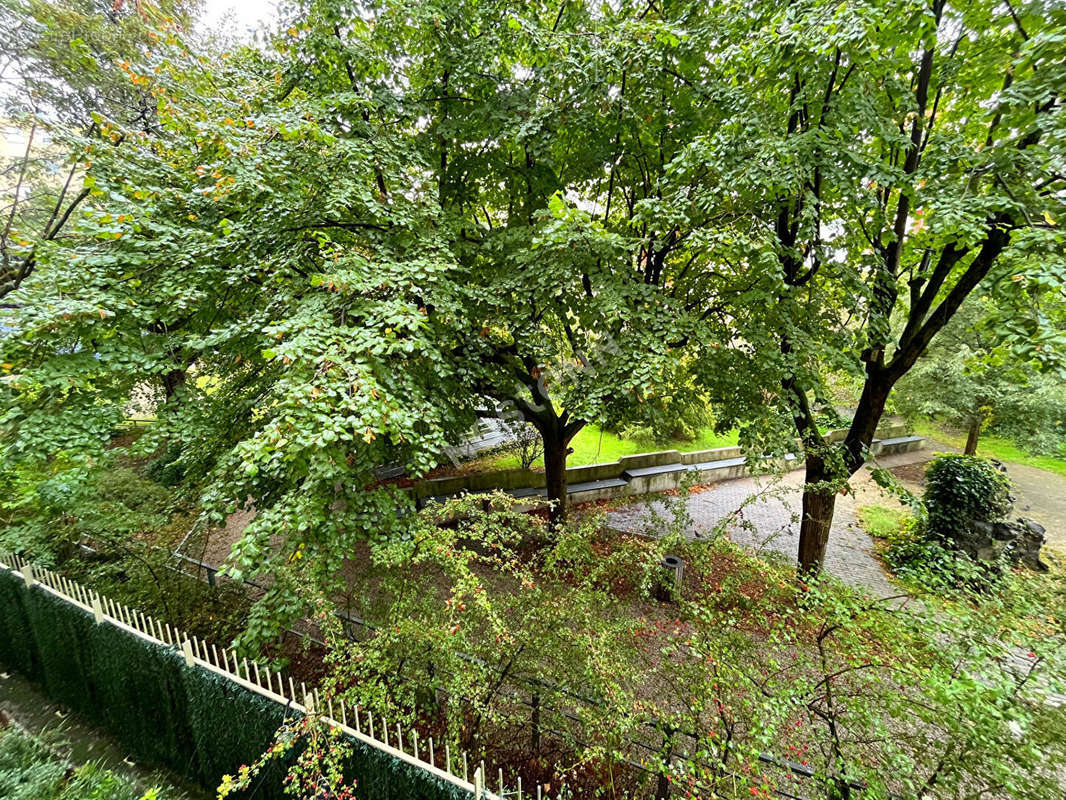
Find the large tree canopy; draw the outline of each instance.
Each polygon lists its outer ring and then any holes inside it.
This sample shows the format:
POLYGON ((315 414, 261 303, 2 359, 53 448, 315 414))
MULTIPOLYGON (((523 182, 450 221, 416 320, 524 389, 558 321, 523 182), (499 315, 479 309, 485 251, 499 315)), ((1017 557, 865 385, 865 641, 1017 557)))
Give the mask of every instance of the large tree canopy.
POLYGON ((1008 277, 1063 285, 1064 143, 1064 10, 1054 3, 953 5, 936 0, 931 3, 807 3, 749 6, 723 14, 735 26, 707 63, 716 73, 710 88, 724 117, 710 135, 697 137, 674 164, 693 184, 676 202, 696 197, 707 207, 742 210, 719 231, 700 282, 686 292, 707 292, 714 338, 730 341, 702 360, 725 425, 763 419, 764 441, 801 439, 807 470, 799 559, 805 569, 817 569, 823 559, 837 491, 864 462, 890 392, 976 288, 1008 277), (820 410, 829 414, 826 374, 845 371, 862 377, 863 389, 845 441, 831 445, 819 434, 820 410), (723 383, 721 375, 745 374, 743 385, 723 383))
POLYGON ((147 399, 158 420, 137 448, 168 446, 214 519, 250 502, 259 512, 234 552, 233 572, 281 575, 293 566, 328 587, 355 538, 402 534, 411 504, 376 476, 391 461, 423 474, 485 408, 526 416, 544 436, 549 493, 563 511, 567 442, 587 421, 619 421, 650 396, 681 392, 688 365, 699 364, 701 386, 717 400, 719 425, 740 425, 753 452, 773 454, 803 442, 808 472, 800 561, 813 569, 822 559, 836 492, 863 461, 890 392, 976 287, 1005 276, 1054 283, 1062 280, 1064 12, 1053 4, 837 3, 537 3, 516 7, 484 2, 358 3, 319 0, 294 4, 270 40, 229 53, 203 52, 175 24, 162 21, 136 55, 117 64, 134 97, 150 98, 151 130, 108 107, 99 107, 76 153, 85 193, 63 236, 42 236, 15 293, 19 336, 3 341, 5 433, 9 458, 98 457, 131 404, 147 399), (818 433, 828 371, 860 374, 865 387, 845 442, 830 446, 818 433))
POLYGON ((565 445, 587 420, 620 415, 680 373, 666 363, 689 328, 686 309, 661 296, 655 283, 677 238, 641 205, 664 191, 665 166, 684 142, 661 107, 667 88, 644 94, 623 91, 631 71, 664 74, 645 60, 675 41, 627 10, 612 21, 584 11, 532 7, 501 17, 496 7, 384 5, 370 13, 340 2, 300 6, 268 45, 209 60, 172 26, 155 34, 155 47, 121 66, 129 82, 154 98, 152 135, 116 116, 94 111, 99 139, 82 142, 85 200, 70 235, 42 242, 17 292, 19 336, 3 342, 6 389, 4 423, 9 458, 84 463, 111 448, 111 433, 135 403, 152 408, 156 423, 133 447, 147 453, 165 443, 215 521, 249 503, 258 513, 232 554, 233 574, 270 573, 278 596, 292 598, 282 574, 294 567, 321 587, 332 585, 353 540, 405 531, 411 503, 376 478, 381 464, 401 462, 413 475, 427 472, 487 404, 530 418, 545 439, 553 499, 565 506, 565 445), (595 69, 619 83, 589 83, 595 69), (638 123, 657 119, 656 136, 638 123))
MULTIPOLYGON (((160 27, 187 28, 195 15, 197 3, 184 0, 129 4, 99 0, 3 0, 0 4, 0 52, 5 56, 0 71, 0 121, 8 144, 0 158, 5 184, 0 226, 0 299, 11 292, 36 268, 38 247, 60 236, 89 193, 81 183, 84 150, 104 138, 97 120, 102 117, 121 121, 124 132, 152 133, 156 126, 155 106, 145 84, 131 83, 126 73, 130 61, 150 50, 160 27)), ((124 134, 105 137, 114 146, 122 145, 124 134)))

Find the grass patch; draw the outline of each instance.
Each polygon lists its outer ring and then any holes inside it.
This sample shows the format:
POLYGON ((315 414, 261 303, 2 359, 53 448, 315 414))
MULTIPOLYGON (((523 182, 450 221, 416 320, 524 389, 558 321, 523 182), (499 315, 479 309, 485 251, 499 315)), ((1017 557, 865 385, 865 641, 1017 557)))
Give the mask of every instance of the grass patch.
POLYGON ((97 763, 89 763, 75 768, 63 759, 45 742, 13 728, 0 731, 0 797, 16 800, 149 800, 163 800, 164 796, 157 788, 143 794, 131 779, 115 774, 97 763))
POLYGON ((905 509, 874 505, 858 508, 858 515, 861 526, 867 533, 876 538, 888 540, 898 538, 909 516, 905 509))
MULTIPOLYGON (((993 436, 982 436, 978 441, 977 455, 988 458, 995 458, 1003 462, 1020 464, 1041 469, 1066 477, 1066 459, 1031 454, 1007 439, 993 436)), ((920 435, 938 440, 961 450, 965 445, 966 435, 952 430, 932 421, 918 421, 914 426, 916 432, 920 435)))

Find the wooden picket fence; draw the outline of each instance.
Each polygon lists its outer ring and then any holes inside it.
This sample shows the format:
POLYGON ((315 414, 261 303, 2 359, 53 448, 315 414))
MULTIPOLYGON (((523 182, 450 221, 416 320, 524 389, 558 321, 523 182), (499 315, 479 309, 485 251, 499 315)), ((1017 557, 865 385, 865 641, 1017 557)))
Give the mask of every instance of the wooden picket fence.
POLYGON ((484 760, 474 762, 464 750, 453 754, 449 745, 436 746, 432 737, 422 737, 412 728, 405 733, 400 723, 390 724, 386 718, 375 719, 371 712, 328 697, 324 704, 317 689, 308 689, 304 683, 240 657, 232 650, 209 643, 102 595, 50 570, 37 566, 17 555, 0 553, 0 569, 20 574, 28 588, 36 585, 66 602, 94 615, 97 624, 110 624, 156 645, 181 652, 188 666, 209 670, 244 688, 300 713, 317 715, 321 721, 341 731, 351 738, 468 792, 476 800, 561 800, 567 795, 564 785, 553 798, 541 785, 524 792, 520 776, 515 787, 505 787, 502 767, 498 771, 495 790, 490 789, 484 760))

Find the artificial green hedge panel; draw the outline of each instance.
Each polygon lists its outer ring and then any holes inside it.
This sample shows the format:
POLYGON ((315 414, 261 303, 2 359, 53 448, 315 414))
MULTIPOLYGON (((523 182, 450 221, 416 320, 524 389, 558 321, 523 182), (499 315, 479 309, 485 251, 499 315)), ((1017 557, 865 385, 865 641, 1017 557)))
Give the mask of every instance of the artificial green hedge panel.
MULTIPOLYGON (((217 785, 220 775, 235 773, 241 765, 252 763, 267 749, 283 721, 294 714, 277 703, 243 688, 219 675, 197 668, 184 667, 184 690, 189 703, 189 720, 191 734, 199 754, 197 775, 192 777, 208 786, 217 785)), ((273 791, 280 786, 284 771, 274 763, 268 769, 260 791, 269 796, 281 796, 273 791)))
POLYGON ((35 649, 32 645, 33 634, 27 620, 24 605, 25 588, 23 582, 14 574, 0 570, 0 661, 12 669, 33 679, 39 678, 39 667, 34 661, 35 649))
MULTIPOLYGON (((112 732, 137 759, 165 766, 213 790, 222 776, 256 760, 272 741, 276 730, 294 712, 210 671, 186 666, 183 656, 174 649, 152 643, 110 624, 96 624, 93 615, 65 602, 40 587, 28 589, 19 574, 0 569, 0 662, 40 683, 48 695, 112 732)), ((357 795, 364 800, 470 800, 470 793, 380 751, 356 742, 353 757, 346 772, 358 782, 357 795)), ((259 800, 283 799, 284 766, 273 764, 248 794, 259 800)))
POLYGON ((193 778, 198 756, 190 731, 188 700, 184 690, 183 671, 187 669, 182 656, 170 649, 152 644, 112 625, 94 625, 87 646, 90 651, 94 700, 98 707, 96 718, 102 726, 115 732, 119 739, 143 760, 171 765, 174 770, 193 778))
POLYGON ((420 769, 360 742, 355 742, 352 762, 345 773, 357 781, 357 795, 361 798, 419 800, 470 800, 472 794, 459 787, 428 774, 420 769))
POLYGON ((97 712, 93 689, 91 653, 87 646, 91 640, 91 628, 94 624, 92 617, 40 589, 26 593, 25 613, 37 650, 38 680, 53 699, 95 719, 97 712))

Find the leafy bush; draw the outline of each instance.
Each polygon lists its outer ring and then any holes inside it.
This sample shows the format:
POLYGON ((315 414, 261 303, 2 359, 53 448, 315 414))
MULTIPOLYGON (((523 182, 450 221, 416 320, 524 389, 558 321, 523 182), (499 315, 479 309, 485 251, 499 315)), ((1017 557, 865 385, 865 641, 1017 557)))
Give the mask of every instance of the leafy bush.
POLYGON ((0 550, 22 554, 40 565, 61 570, 68 577, 93 586, 108 595, 199 636, 220 641, 230 641, 244 624, 249 603, 247 596, 237 584, 211 588, 171 569, 173 562, 165 546, 188 530, 191 521, 184 515, 175 513, 175 497, 168 488, 145 478, 128 466, 100 463, 94 466, 74 465, 60 461, 50 467, 8 466, 0 474, 0 550), (77 547, 81 543, 90 545, 93 552, 88 555, 77 547))
POLYGON ((939 596, 950 596, 960 592, 966 594, 976 589, 987 590, 1001 575, 974 561, 961 552, 948 548, 941 543, 924 537, 917 526, 911 526, 909 530, 902 531, 883 553, 886 562, 898 579, 911 591, 935 593, 939 596))
MULTIPOLYGON (((600 781, 610 771, 614 797, 648 797, 658 770, 665 770, 690 796, 771 796, 766 786, 776 780, 757 758, 768 751, 807 760, 816 776, 791 788, 806 797, 842 796, 834 776, 842 772, 869 785, 861 797, 954 798, 957 785, 1003 788, 998 797, 1043 797, 1054 780, 1048 765, 1066 744, 1043 718, 1042 680, 1061 673, 1058 628, 1049 637, 1032 627, 1062 614, 1063 598, 1040 604, 1039 612, 1012 605, 1010 628, 1002 626, 1002 595, 985 594, 944 614, 932 603, 897 604, 875 601, 828 578, 797 584, 794 566, 771 564, 746 552, 720 534, 741 524, 740 512, 698 541, 677 534, 673 526, 685 504, 681 493, 659 507, 658 538, 605 531, 597 519, 575 513, 564 526, 537 534, 538 519, 517 512, 512 499, 464 497, 424 512, 427 524, 413 541, 375 543, 353 597, 352 614, 374 622, 355 642, 342 635, 336 622, 329 635, 332 684, 350 701, 391 720, 437 719, 442 738, 480 749, 498 747, 508 765, 524 760, 549 766, 583 797, 607 796, 600 781), (1035 653, 1036 679, 1021 686, 999 666, 1003 643, 1035 653), (661 559, 668 552, 685 560, 682 591, 668 603, 655 600, 661 559), (664 725, 678 733, 674 744, 699 762, 666 764, 654 754, 662 745, 664 725), (651 787, 619 763, 637 754, 652 773, 651 787), (531 707, 536 692, 536 721, 553 748, 531 736, 531 707), (1044 750, 1046 764, 1029 764, 1035 750, 1044 750), (589 764, 588 772, 564 770, 567 763, 589 764), (1026 730, 1020 743, 1012 725, 1026 730)), ((894 534, 901 541, 913 538, 913 524, 904 518, 894 534)))
POLYGON ((858 514, 866 532, 886 542, 882 554, 889 567, 909 588, 947 593, 972 590, 986 591, 999 580, 1003 572, 994 565, 976 562, 961 551, 951 546, 951 542, 974 522, 997 522, 1011 510, 1010 480, 994 463, 977 457, 957 454, 940 454, 927 466, 925 494, 920 500, 884 470, 875 470, 874 480, 910 507, 911 513, 878 506, 864 507, 858 514))
POLYGON ((891 570, 908 588, 923 590, 955 591, 961 583, 962 572, 973 568, 968 559, 960 560, 959 553, 944 546, 941 542, 928 538, 924 515, 912 515, 903 510, 881 506, 867 506, 859 509, 860 524, 867 533, 885 544, 880 553, 891 570))
POLYGON ((667 396, 651 400, 642 405, 639 417, 633 422, 620 428, 618 434, 620 438, 653 445, 660 445, 673 441, 690 441, 696 438, 703 429, 713 425, 713 417, 705 399, 698 397, 667 396))
POLYGON ((79 541, 126 543, 135 534, 166 525, 173 503, 168 488, 144 478, 128 467, 104 460, 94 463, 69 463, 59 458, 46 467, 23 464, 5 466, 0 475, 3 492, 0 496, 0 547, 8 551, 22 553, 45 566, 55 566, 72 556, 79 541))
POLYGON ((515 440, 505 449, 518 458, 521 469, 530 469, 536 461, 543 456, 543 438, 538 430, 532 425, 523 420, 507 424, 513 435, 515 440))
POLYGON ((31 736, 14 728, 0 730, 0 796, 9 800, 133 800, 151 798, 161 800, 165 797, 156 788, 143 796, 132 780, 115 774, 96 763, 89 763, 74 769, 53 750, 48 741, 31 736))
POLYGON ((147 464, 146 473, 150 479, 166 487, 174 487, 180 484, 186 473, 185 463, 181 460, 182 453, 181 448, 172 444, 165 446, 162 453, 147 464))
POLYGON ((1011 510, 1013 499, 1010 493, 1011 485, 1008 477, 991 462, 977 457, 958 454, 941 454, 932 460, 927 468, 924 501, 928 511, 928 530, 930 535, 944 541, 952 539, 955 531, 974 522, 993 522, 1001 520, 1011 510))

